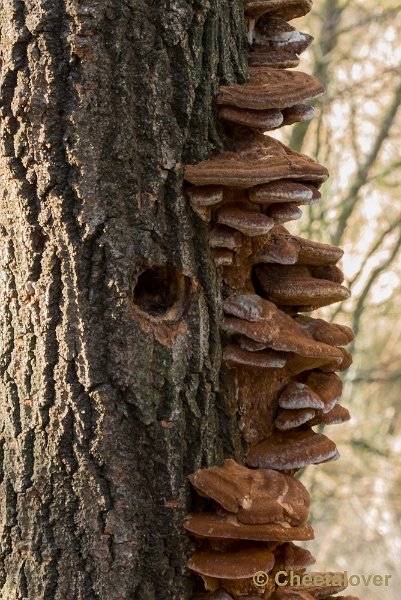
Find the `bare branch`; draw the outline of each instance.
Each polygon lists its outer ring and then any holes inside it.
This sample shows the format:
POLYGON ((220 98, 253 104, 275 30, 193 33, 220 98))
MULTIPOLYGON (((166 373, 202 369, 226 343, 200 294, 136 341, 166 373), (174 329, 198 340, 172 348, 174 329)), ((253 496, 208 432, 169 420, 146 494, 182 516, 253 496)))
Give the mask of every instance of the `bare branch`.
POLYGON ((383 144, 389 135, 391 128, 398 111, 401 101, 401 80, 395 90, 392 101, 383 119, 375 141, 372 146, 371 150, 366 157, 361 169, 356 174, 354 180, 351 185, 348 195, 342 204, 342 210, 339 216, 337 228, 332 237, 332 244, 339 245, 341 241, 349 220, 355 210, 358 203, 358 199, 361 189, 365 186, 369 179, 369 173, 376 161, 382 148, 383 144))

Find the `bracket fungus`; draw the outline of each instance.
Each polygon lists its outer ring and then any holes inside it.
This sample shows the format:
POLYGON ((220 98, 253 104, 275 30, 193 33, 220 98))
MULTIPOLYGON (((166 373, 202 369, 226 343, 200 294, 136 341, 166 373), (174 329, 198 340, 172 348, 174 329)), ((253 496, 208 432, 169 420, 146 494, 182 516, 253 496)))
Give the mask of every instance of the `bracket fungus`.
POLYGON ((188 567, 201 576, 205 584, 205 589, 214 591, 222 585, 227 592, 242 595, 254 589, 253 577, 255 573, 262 571, 267 573, 271 571, 274 565, 274 554, 269 550, 259 547, 253 547, 244 549, 225 552, 220 552, 209 550, 196 552, 188 562, 188 567))
POLYGON ((323 94, 324 89, 320 82, 312 76, 296 71, 290 71, 260 66, 250 67, 250 80, 243 85, 235 84, 220 87, 217 104, 223 108, 219 112, 219 117, 224 120, 241 125, 266 131, 280 126, 308 120, 314 116, 314 110, 309 104, 323 94), (269 125, 269 121, 274 118, 278 124, 269 125))
POLYGON ((343 357, 342 353, 338 348, 316 341, 296 324, 293 318, 280 310, 272 303, 255 294, 239 294, 231 297, 222 304, 226 315, 223 319, 221 327, 225 333, 235 335, 239 334, 256 342, 264 344, 266 348, 284 352, 290 352, 305 357, 326 359, 328 363, 336 362, 340 363, 343 357))
POLYGON ((326 413, 322 411, 317 411, 315 416, 308 424, 309 426, 341 424, 350 420, 351 416, 348 409, 339 404, 336 404, 333 409, 326 413))
POLYGON ((310 158, 287 147, 279 141, 262 134, 253 133, 236 141, 237 151, 224 152, 194 165, 186 165, 184 176, 185 180, 196 186, 223 186, 241 189, 247 189, 270 182, 284 179, 310 183, 318 188, 328 177, 327 169, 310 158))
POLYGON ((315 564, 316 560, 313 556, 310 551, 291 542, 277 546, 274 550, 275 562, 274 567, 275 571, 280 570, 284 570, 287 572, 292 571, 297 573, 303 571, 314 564, 315 564))
POLYGON ((202 512, 191 513, 185 520, 185 527, 197 540, 199 548, 187 565, 202 577, 209 593, 201 597, 210 600, 328 600, 344 588, 340 586, 276 587, 273 575, 281 569, 302 574, 316 559, 306 550, 292 543, 313 539, 313 529, 306 523, 310 501, 309 493, 294 476, 297 470, 308 465, 328 462, 339 457, 335 443, 311 427, 343 423, 351 418, 349 411, 339 403, 343 384, 336 372, 349 368, 353 359, 345 347, 354 340, 351 328, 301 314, 349 298, 349 292, 343 285, 344 276, 338 264, 344 254, 340 248, 293 235, 282 224, 302 217, 301 207, 315 205, 321 198, 320 188, 329 175, 325 167, 266 135, 267 131, 313 118, 312 101, 323 93, 323 86, 313 77, 302 72, 284 70, 298 66, 299 55, 308 48, 313 38, 299 31, 287 22, 310 12, 313 0, 245 0, 245 17, 248 27, 250 78, 245 84, 230 83, 220 87, 216 102, 230 150, 222 152, 198 163, 186 165, 184 175, 191 207, 201 220, 210 224, 209 243, 211 256, 224 281, 221 329, 224 347, 222 357, 228 376, 233 375, 238 423, 246 453, 245 466, 229 458, 223 466, 201 469, 188 476, 196 492, 205 499, 202 512), (258 570, 270 573, 265 587, 256 588, 251 576, 258 570))
POLYGON ((316 433, 311 429, 293 430, 283 432, 276 431, 265 440, 251 447, 247 455, 246 464, 251 467, 266 469, 275 469, 282 471, 297 469, 313 464, 317 464, 338 459, 339 455, 335 444, 328 438, 325 435, 316 433))
POLYGON ((254 28, 249 32, 250 38, 250 50, 248 56, 248 61, 251 66, 263 66, 282 69, 297 67, 300 61, 299 55, 305 51, 313 41, 313 37, 308 34, 299 31, 282 18, 267 13, 261 17, 254 23, 254 28))
POLYGON ((307 541, 313 539, 313 530, 311 526, 304 524, 297 526, 292 526, 287 523, 269 523, 247 524, 241 523, 236 516, 224 511, 217 512, 206 512, 189 515, 184 522, 184 526, 194 537, 222 540, 241 540, 266 542, 275 541, 279 542, 294 541, 307 541))
POLYGON ((255 267, 255 276, 261 291, 266 299, 280 306, 296 307, 297 311, 306 312, 350 298, 350 291, 335 281, 319 278, 313 268, 305 265, 272 265, 264 264, 255 267))
POLYGON ((292 525, 302 524, 307 518, 310 504, 310 498, 308 492, 300 482, 291 477, 272 470, 253 470, 237 463, 231 459, 227 459, 222 467, 214 467, 207 469, 202 469, 189 476, 190 481, 198 493, 217 502, 223 509, 237 515, 239 522, 252 524, 259 523, 281 523, 286 522, 292 525))
POLYGON ((312 9, 312 0, 245 0, 245 15, 253 17, 259 17, 265 14, 270 14, 287 21, 304 16, 312 9))

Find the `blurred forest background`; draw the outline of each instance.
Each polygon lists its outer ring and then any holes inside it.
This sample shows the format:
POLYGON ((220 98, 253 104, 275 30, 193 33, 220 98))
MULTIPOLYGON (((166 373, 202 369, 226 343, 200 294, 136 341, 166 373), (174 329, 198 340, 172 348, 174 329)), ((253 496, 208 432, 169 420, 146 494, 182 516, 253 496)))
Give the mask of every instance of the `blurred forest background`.
POLYGON ((324 187, 322 202, 305 212, 304 218, 292 228, 316 240, 342 246, 346 252, 343 262, 347 285, 352 291, 352 300, 325 312, 325 317, 352 326, 358 336, 353 348, 354 365, 344 377, 346 384, 342 403, 352 411, 353 421, 340 427, 330 426, 327 432, 338 444, 342 460, 318 468, 310 467, 301 477, 313 497, 313 521, 317 541, 308 546, 318 558, 317 570, 347 571, 351 574, 392 574, 391 588, 349 588, 348 593, 357 593, 365 600, 399 600, 401 585, 399 570, 401 553, 401 199, 401 2, 370 0, 315 0, 312 16, 293 22, 297 27, 312 34, 316 41, 301 62, 301 70, 315 74, 327 87, 327 94, 316 107, 316 117, 313 121, 282 129, 285 142, 329 167, 331 178, 324 187))

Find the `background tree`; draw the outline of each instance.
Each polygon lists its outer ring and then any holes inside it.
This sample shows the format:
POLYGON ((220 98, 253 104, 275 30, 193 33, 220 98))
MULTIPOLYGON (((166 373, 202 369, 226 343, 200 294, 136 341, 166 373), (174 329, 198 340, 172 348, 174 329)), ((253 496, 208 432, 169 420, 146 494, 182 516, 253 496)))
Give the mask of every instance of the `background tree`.
POLYGON ((180 0, 149 2, 110 0, 3 0, 0 10, 1 103, 0 194, 1 394, 0 583, 2 600, 45 599, 108 600, 190 598, 192 582, 184 566, 191 547, 181 523, 188 508, 185 475, 198 467, 216 463, 225 452, 237 457, 241 451, 232 409, 216 399, 220 356, 219 336, 220 282, 208 256, 207 231, 189 210, 182 189, 183 163, 200 160, 221 146, 221 135, 214 124, 213 99, 220 82, 243 81, 246 68, 243 7, 241 0, 180 0))

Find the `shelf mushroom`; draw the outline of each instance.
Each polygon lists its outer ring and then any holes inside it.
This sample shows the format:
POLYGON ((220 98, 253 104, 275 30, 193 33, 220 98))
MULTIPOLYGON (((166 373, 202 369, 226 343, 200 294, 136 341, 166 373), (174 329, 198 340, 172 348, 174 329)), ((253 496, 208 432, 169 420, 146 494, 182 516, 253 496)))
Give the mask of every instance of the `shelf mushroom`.
POLYGON ((281 352, 292 353, 302 357, 320 360, 329 364, 340 364, 343 359, 343 353, 337 348, 314 340, 313 337, 300 328, 292 317, 281 311, 272 303, 255 294, 237 294, 226 300, 223 304, 225 315, 221 325, 223 331, 229 335, 238 335, 260 344, 265 348, 281 352))
MULTIPOLYGON (((344 591, 348 586, 344 579, 344 575, 340 573, 327 572, 329 573, 314 573, 313 575, 316 580, 319 576, 324 581, 331 580, 331 584, 314 585, 313 582, 309 584, 293 586, 286 586, 276 591, 273 597, 273 600, 298 600, 296 594, 309 594, 312 599, 323 600, 328 600, 332 598, 334 594, 344 591)), ((345 597, 334 596, 337 598, 352 598, 350 597, 345 597)), ((300 595, 299 598, 303 600, 304 596, 300 595)))
POLYGON ((245 16, 259 17, 265 14, 270 14, 288 21, 305 15, 309 13, 312 7, 312 0, 245 0, 245 16))
POLYGON ((268 574, 273 568, 275 560, 274 555, 270 550, 255 546, 254 547, 237 550, 221 552, 210 550, 205 550, 197 552, 188 560, 188 567, 202 577, 206 589, 212 591, 218 590, 221 586, 226 591, 232 594, 244 595, 255 590, 255 585, 253 579, 254 574, 261 571, 268 574))
POLYGON ((251 66, 264 66, 283 69, 297 67, 300 61, 299 55, 309 47, 313 40, 311 35, 299 31, 282 18, 267 13, 256 21, 253 31, 248 32, 254 37, 249 39, 250 49, 248 56, 248 61, 251 66))
MULTIPOLYGON (((255 276, 264 298, 280 306, 291 307, 298 312, 308 312, 327 305, 348 299, 351 293, 336 280, 318 277, 320 273, 311 266, 303 265, 286 265, 260 264, 254 270, 255 276)), ((323 274, 327 278, 327 273, 323 274)))
POLYGON ((273 551, 275 560, 273 570, 275 573, 279 571, 286 571, 287 573, 291 571, 297 574, 304 573, 307 568, 315 564, 316 560, 313 556, 310 551, 291 542, 278 545, 273 551))
POLYGON ((326 425, 341 424, 350 420, 351 416, 348 409, 337 403, 332 410, 326 413, 322 411, 317 411, 314 417, 309 421, 308 425, 312 427, 318 425, 326 425))
MULTIPOLYGON (((215 192, 216 186, 230 187, 245 190, 260 185, 279 180, 292 180, 300 183, 304 181, 318 188, 328 177, 327 169, 317 163, 312 159, 287 147, 279 141, 259 133, 255 132, 245 137, 241 134, 235 141, 238 151, 224 152, 199 163, 186 165, 184 176, 185 180, 196 186, 206 186, 213 191, 211 195, 213 199, 218 198, 215 192)), ((204 193, 208 207, 211 201, 206 192, 196 192, 198 206, 200 196, 204 193)), ((194 193, 193 188, 189 192, 192 199, 194 193)))
POLYGON ((276 431, 263 441, 251 447, 247 455, 246 464, 251 467, 256 468, 260 468, 275 469, 281 471, 287 471, 296 470, 306 466, 338 459, 339 455, 335 443, 322 434, 315 433, 312 429, 296 430, 282 432, 276 431))
POLYGON ((309 494, 301 483, 293 478, 270 470, 253 470, 237 463, 231 459, 227 459, 222 467, 213 467, 206 469, 201 469, 188 477, 198 494, 216 501, 225 510, 236 515, 240 523, 249 524, 286 523, 292 525, 299 525, 305 522, 308 515, 310 500, 309 494))
POLYGON ((319 371, 311 371, 306 377, 304 383, 292 381, 285 386, 278 399, 279 408, 275 423, 277 429, 284 431, 297 428, 305 424, 311 425, 340 423, 350 419, 350 415, 346 408, 340 407, 337 403, 342 393, 342 381, 335 373, 323 373, 319 371))
POLYGON ((211 510, 189 515, 185 522, 186 529, 199 540, 207 540, 207 544, 189 560, 188 566, 203 577, 207 589, 213 591, 221 587, 227 592, 243 595, 254 591, 253 575, 258 571, 270 572, 276 563, 277 557, 286 557, 289 561, 295 551, 283 546, 276 556, 273 551, 277 544, 297 540, 303 541, 313 539, 313 529, 306 523, 311 498, 302 483, 290 476, 266 469, 251 469, 237 463, 231 459, 227 459, 222 467, 213 467, 196 471, 189 478, 197 493, 212 502, 211 510))
POLYGON ((212 222, 209 240, 215 262, 222 266, 244 266, 244 276, 249 277, 248 272, 252 265, 253 247, 245 240, 266 236, 278 223, 299 218, 300 214, 298 206, 315 202, 320 196, 318 189, 327 177, 326 169, 303 155, 292 151, 276 140, 255 132, 238 138, 236 142, 238 152, 226 152, 195 165, 187 165, 184 178, 194 185, 188 189, 189 202, 194 211, 203 220, 212 222))
POLYGON ((274 523, 254 524, 244 524, 240 522, 236 516, 224 511, 217 512, 204 512, 196 514, 190 514, 184 522, 184 527, 194 536, 200 538, 237 541, 241 540, 265 542, 307 541, 313 539, 313 530, 310 525, 304 524, 297 526, 291 526, 287 524, 274 523))
POLYGON ((298 71, 289 71, 259 66, 250 68, 250 78, 246 84, 233 84, 220 87, 217 103, 220 107, 219 116, 222 120, 240 125, 265 131, 281 126, 311 119, 314 115, 314 110, 311 105, 312 101, 320 97, 324 93, 324 88, 320 82, 312 76, 298 71))

